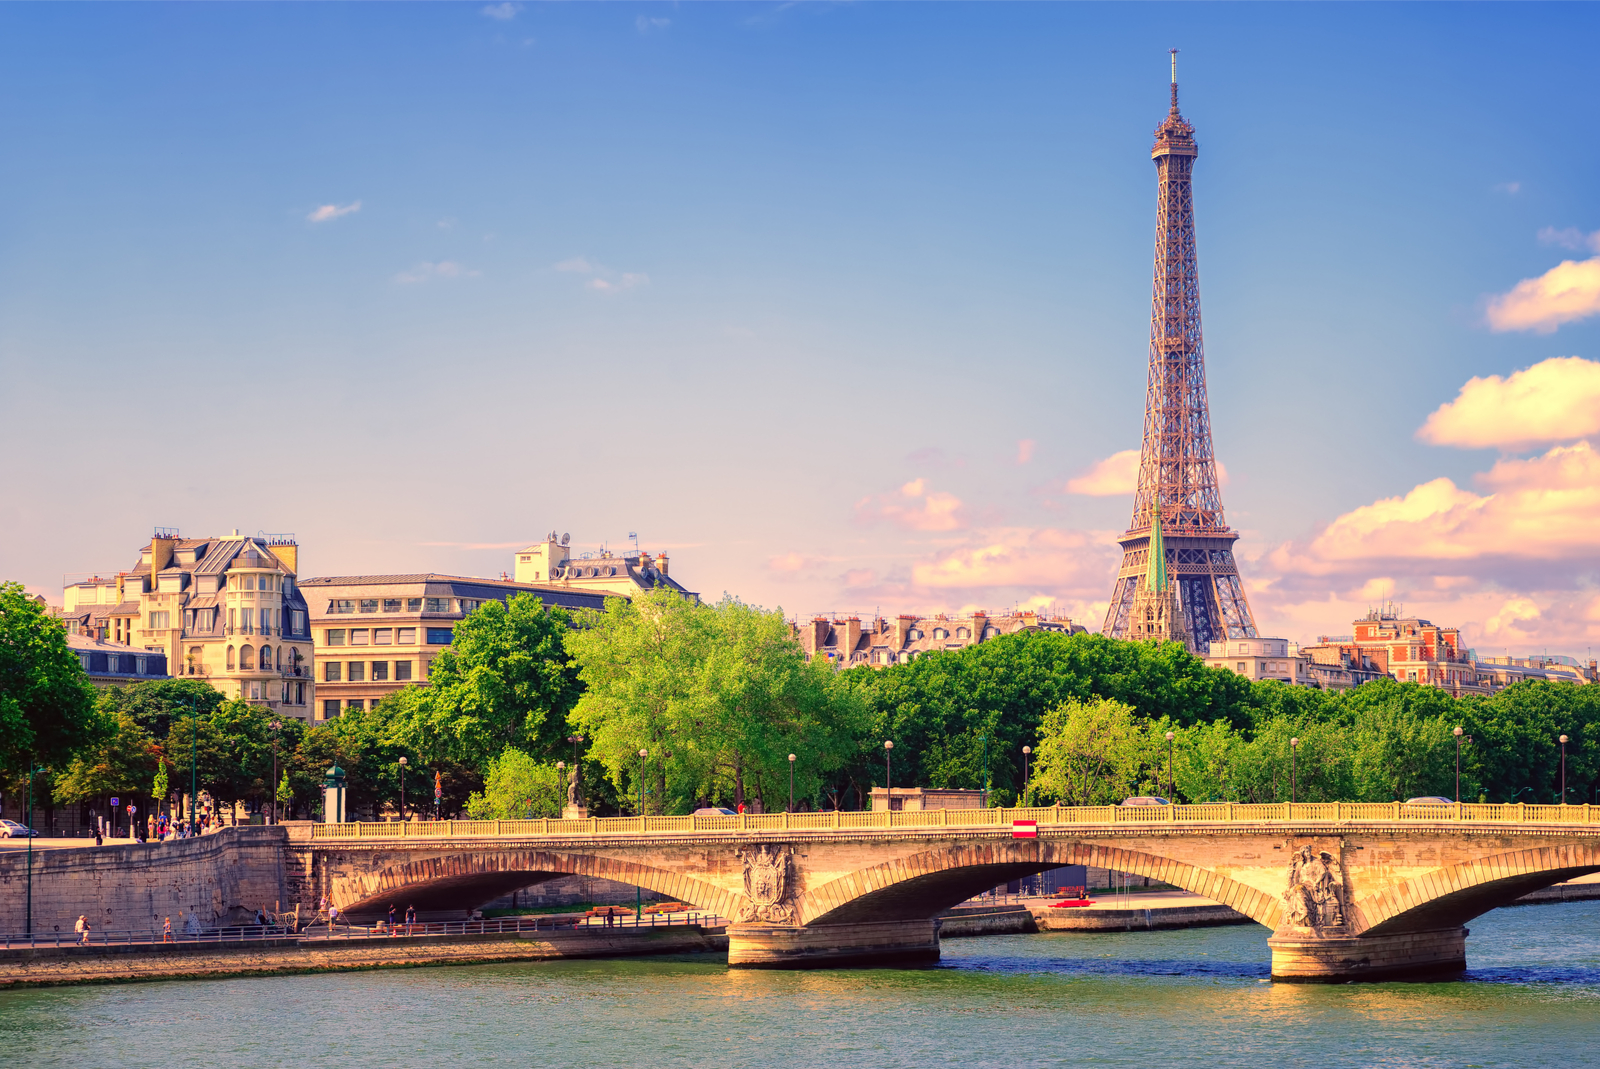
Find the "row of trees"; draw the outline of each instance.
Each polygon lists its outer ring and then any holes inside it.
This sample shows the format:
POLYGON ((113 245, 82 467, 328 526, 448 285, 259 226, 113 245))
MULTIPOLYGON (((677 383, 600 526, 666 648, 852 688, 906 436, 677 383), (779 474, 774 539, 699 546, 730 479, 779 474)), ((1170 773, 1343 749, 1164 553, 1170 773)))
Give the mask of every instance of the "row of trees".
POLYGON ((894 740, 896 784, 990 789, 990 802, 1096 803, 1167 790, 1170 731, 1172 791, 1182 800, 1280 801, 1289 797, 1289 738, 1302 740, 1294 762, 1297 798, 1380 801, 1454 790, 1456 726, 1473 740, 1462 748, 1463 797, 1552 802, 1559 789, 1559 735, 1568 734, 1568 801, 1584 801, 1600 773, 1588 742, 1600 733, 1600 687, 1523 683, 1492 697, 1457 700, 1438 690, 1386 680, 1339 694, 1264 682, 1209 668, 1180 648, 1050 632, 1024 633, 877 671, 807 663, 782 616, 728 598, 710 606, 661 590, 577 616, 526 595, 485 605, 456 627, 454 644, 433 663, 428 686, 405 687, 371 708, 311 727, 232 699, 193 679, 152 682, 94 693, 56 623, 15 584, 0 585, 0 772, 13 787, 31 759, 46 770, 44 794, 65 805, 114 795, 147 798, 188 786, 191 762, 200 787, 218 801, 259 808, 276 798, 297 815, 313 815, 327 768, 346 770, 351 811, 368 815, 398 806, 404 756, 410 809, 432 810, 437 776, 440 812, 507 817, 555 814, 566 798, 565 775, 555 764, 582 754, 582 794, 595 813, 682 812, 708 804, 782 809, 793 795, 801 806, 864 808, 870 788, 884 779, 882 741, 894 740), (1037 750, 1025 785, 1023 746, 1037 750))

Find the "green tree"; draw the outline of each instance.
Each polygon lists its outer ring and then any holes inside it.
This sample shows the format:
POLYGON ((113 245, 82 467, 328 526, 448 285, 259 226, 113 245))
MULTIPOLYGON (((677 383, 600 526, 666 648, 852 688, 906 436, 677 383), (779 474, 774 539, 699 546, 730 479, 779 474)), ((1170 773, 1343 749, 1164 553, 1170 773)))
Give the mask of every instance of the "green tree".
POLYGON ((507 749, 491 761, 483 792, 472 794, 465 808, 472 819, 522 819, 559 816, 566 801, 566 783, 563 773, 551 763, 539 762, 520 750, 507 749))
POLYGON ((106 796, 114 795, 127 799, 126 804, 140 804, 140 811, 148 814, 149 806, 141 804, 149 796, 148 788, 162 763, 162 752, 145 729, 124 713, 115 717, 115 729, 112 735, 80 751, 56 778, 53 785, 53 798, 60 804, 82 803, 106 796))
POLYGON ((263 799, 270 791, 271 755, 271 732, 268 712, 240 700, 223 701, 210 714, 173 721, 162 747, 173 765, 177 781, 185 794, 189 791, 191 755, 200 790, 207 792, 221 805, 263 799))
POLYGON ((106 715, 127 714, 158 740, 168 738, 175 724, 188 718, 192 709, 202 716, 209 716, 228 700, 226 696, 202 679, 190 678, 161 679, 105 688, 98 696, 98 708, 106 715))
POLYGON ((27 594, 19 582, 0 582, 0 772, 12 779, 24 773, 30 760, 46 766, 64 765, 78 749, 95 745, 118 728, 96 712, 93 690, 76 655, 68 647, 63 626, 47 614, 43 605, 27 594))
POLYGON ((1031 787, 1034 798, 1064 805, 1112 805, 1136 792, 1145 775, 1146 730, 1132 706, 1123 702, 1101 698, 1084 702, 1072 697, 1045 714, 1035 750, 1031 787))
POLYGON ((454 761, 485 771, 490 760, 509 747, 544 756, 558 755, 564 746, 567 717, 581 691, 563 642, 573 620, 563 607, 545 607, 540 599, 523 592, 503 602, 489 601, 455 627, 452 644, 432 663, 428 687, 406 688, 407 697, 394 703, 391 714, 403 722, 397 730, 426 762, 454 761))

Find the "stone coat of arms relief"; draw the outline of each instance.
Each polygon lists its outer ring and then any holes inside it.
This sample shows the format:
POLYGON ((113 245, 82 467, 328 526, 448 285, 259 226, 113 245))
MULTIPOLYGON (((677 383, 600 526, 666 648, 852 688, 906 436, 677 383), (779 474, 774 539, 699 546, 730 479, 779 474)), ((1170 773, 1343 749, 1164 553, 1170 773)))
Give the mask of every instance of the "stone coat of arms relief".
POLYGON ((1343 936, 1352 934, 1349 927, 1349 890, 1337 846, 1330 850, 1307 844, 1296 847, 1292 841, 1288 845, 1292 848, 1286 886, 1282 896, 1283 916, 1280 932, 1324 936, 1343 936))
POLYGON ((791 848, 773 844, 759 844, 735 852, 744 864, 744 883, 746 899, 734 920, 739 923, 797 924, 797 911, 794 904, 796 890, 791 848))

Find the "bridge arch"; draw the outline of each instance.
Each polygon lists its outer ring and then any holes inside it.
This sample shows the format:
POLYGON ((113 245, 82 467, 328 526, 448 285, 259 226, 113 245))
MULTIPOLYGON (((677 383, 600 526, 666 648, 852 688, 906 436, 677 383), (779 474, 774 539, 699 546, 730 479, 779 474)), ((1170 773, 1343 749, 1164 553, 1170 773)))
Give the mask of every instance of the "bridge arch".
POLYGON ((1600 871, 1600 843, 1577 842, 1545 847, 1510 851, 1442 868, 1398 883, 1371 896, 1362 896, 1357 885, 1353 909, 1361 936, 1393 935, 1456 927, 1495 908, 1507 905, 1532 892, 1578 876, 1600 871))
POLYGON ((1278 927, 1281 907, 1277 898, 1219 873, 1149 853, 1096 843, 1009 840, 956 844, 873 865, 809 890, 799 899, 800 922, 805 925, 838 924, 919 919, 934 916, 997 884, 1065 865, 1086 865, 1147 876, 1221 902, 1270 928, 1278 927))
POLYGON ((551 878, 574 875, 605 879, 640 887, 724 916, 733 916, 742 898, 695 877, 636 862, 589 853, 529 849, 469 850, 437 854, 332 879, 329 892, 342 911, 355 915, 385 911, 392 904, 402 909, 414 904, 420 911, 474 908, 512 891, 551 878))

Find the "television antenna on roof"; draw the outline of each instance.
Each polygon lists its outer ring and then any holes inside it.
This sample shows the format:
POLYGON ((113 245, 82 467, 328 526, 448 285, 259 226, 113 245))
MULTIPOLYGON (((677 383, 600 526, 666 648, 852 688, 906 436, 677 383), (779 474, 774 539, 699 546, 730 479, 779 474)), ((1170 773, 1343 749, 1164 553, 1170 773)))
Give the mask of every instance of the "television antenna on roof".
POLYGON ((560 539, 560 544, 563 546, 568 546, 570 539, 570 533, 563 533, 560 539))

